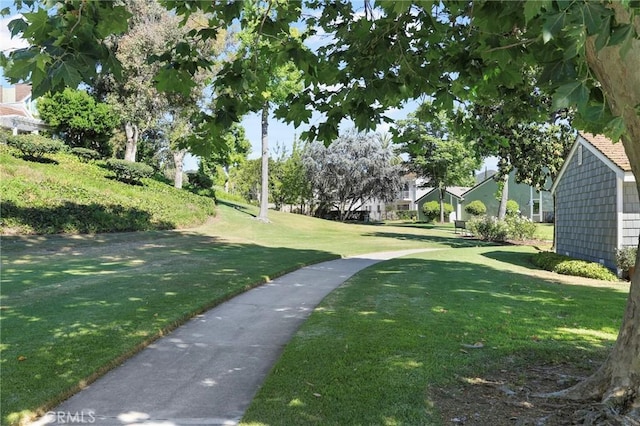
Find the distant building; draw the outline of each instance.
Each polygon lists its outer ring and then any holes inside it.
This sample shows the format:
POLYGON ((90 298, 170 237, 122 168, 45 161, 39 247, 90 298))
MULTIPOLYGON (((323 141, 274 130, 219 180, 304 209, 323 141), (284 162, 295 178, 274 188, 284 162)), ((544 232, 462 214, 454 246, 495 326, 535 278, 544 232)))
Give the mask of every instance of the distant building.
MULTIPOLYGON (((553 220, 554 211, 553 200, 550 192, 546 191, 538 191, 533 187, 515 181, 515 170, 509 174, 508 193, 508 199, 517 202, 522 216, 526 217, 535 222, 548 222, 553 220)), ((498 182, 493 178, 494 173, 473 187, 468 189, 461 195, 462 199, 462 215, 457 217, 467 220, 472 216, 463 209, 471 202, 477 200, 481 201, 487 208, 487 214, 491 216, 498 216, 499 201, 496 195, 498 191, 498 182)))
POLYGON ((402 179, 402 184, 401 189, 396 195, 393 201, 386 202, 375 199, 364 203, 360 210, 368 212, 370 220, 377 221, 389 219, 394 219, 394 217, 390 217, 390 212, 413 211, 417 211, 417 200, 432 188, 424 187, 425 183, 424 179, 416 177, 416 175, 412 173, 405 175, 402 179))
POLYGON ((20 133, 35 133, 46 128, 46 124, 37 118, 37 112, 34 101, 32 97, 31 86, 26 84, 18 84, 11 87, 0 87, 0 127, 10 130, 14 135, 20 133))
MULTIPOLYGON (((453 221, 462 218, 462 203, 464 200, 463 193, 469 189, 469 187, 459 187, 456 186, 452 187, 447 187, 445 191, 444 202, 449 204, 453 207, 453 211, 449 217, 445 217, 445 221, 453 221)), ((418 221, 427 221, 427 218, 424 212, 424 205, 429 202, 434 201, 440 201, 440 190, 437 188, 426 188, 426 193, 417 200, 417 213, 418 221)))

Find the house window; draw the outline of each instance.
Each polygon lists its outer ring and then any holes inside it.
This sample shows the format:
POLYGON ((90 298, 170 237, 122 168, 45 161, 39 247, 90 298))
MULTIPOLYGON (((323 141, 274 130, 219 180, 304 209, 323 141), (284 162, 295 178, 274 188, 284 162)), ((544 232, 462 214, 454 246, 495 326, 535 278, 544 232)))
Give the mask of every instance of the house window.
POLYGON ((584 146, 580 145, 578 147, 578 165, 582 165, 583 161, 583 147, 584 146))

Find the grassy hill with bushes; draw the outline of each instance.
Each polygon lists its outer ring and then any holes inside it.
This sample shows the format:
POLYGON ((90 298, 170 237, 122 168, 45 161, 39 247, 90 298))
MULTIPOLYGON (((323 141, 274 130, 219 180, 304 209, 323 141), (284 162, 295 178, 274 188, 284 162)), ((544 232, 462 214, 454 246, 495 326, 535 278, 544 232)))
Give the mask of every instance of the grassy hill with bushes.
POLYGON ((115 179, 112 171, 107 169, 104 162, 83 162, 77 156, 67 153, 48 154, 39 161, 28 161, 23 159, 19 151, 5 145, 0 145, 0 191, 2 195, 0 211, 0 233, 4 235, 21 234, 89 233, 156 230, 191 227, 205 222, 207 218, 215 214, 215 207, 213 198, 196 195, 186 190, 175 189, 171 183, 152 178, 143 178, 140 184, 134 185, 121 182, 115 179))

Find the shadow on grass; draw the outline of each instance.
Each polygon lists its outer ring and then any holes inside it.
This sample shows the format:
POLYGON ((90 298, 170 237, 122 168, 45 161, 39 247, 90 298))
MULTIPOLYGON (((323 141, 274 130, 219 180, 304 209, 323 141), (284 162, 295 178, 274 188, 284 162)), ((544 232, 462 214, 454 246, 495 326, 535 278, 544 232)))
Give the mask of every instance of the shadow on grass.
POLYGON ((117 204, 105 205, 93 203, 89 204, 80 204, 68 201, 61 205, 50 207, 21 207, 10 201, 4 201, 0 207, 0 215, 3 229, 10 226, 19 227, 27 227, 35 234, 51 234, 67 232, 89 233, 104 232, 117 232, 168 229, 175 228, 175 224, 165 221, 154 220, 148 212, 135 208, 126 208, 117 204))
POLYGON ((531 253, 523 255, 523 253, 517 252, 501 251, 497 250, 483 253, 482 252, 482 256, 505 263, 529 268, 538 270, 542 269, 533 264, 531 260, 533 254, 531 253))
POLYGON ((159 232, 88 235, 15 237, 3 238, 2 265, 2 373, 2 424, 10 424, 23 412, 46 411, 79 389, 81 382, 90 382, 151 342, 196 315, 250 288, 304 265, 335 258, 333 254, 316 250, 299 250, 230 243, 206 235, 160 231, 159 232))
POLYGON ((499 244, 479 240, 472 238, 456 235, 452 232, 451 237, 433 235, 423 234, 425 235, 394 232, 373 232, 363 235, 367 236, 395 238, 393 239, 416 241, 427 243, 434 243, 453 248, 481 247, 488 246, 496 246, 499 244))
POLYGON ((503 255, 493 251, 491 257, 460 251, 448 258, 431 259, 425 254, 383 262, 361 272, 326 298, 303 326, 285 351, 258 393, 242 421, 248 424, 293 424, 298 419, 309 419, 308 424, 351 424, 355 418, 361 424, 438 424, 442 422, 424 391, 432 386, 441 386, 464 377, 478 377, 497 368, 513 369, 533 363, 550 364, 567 362, 592 368, 592 359, 601 360, 611 347, 621 321, 626 298, 625 293, 616 289, 565 285, 509 271, 503 263, 520 264, 528 254, 511 252, 506 247, 503 255), (464 344, 471 345, 482 342, 482 349, 465 349, 464 344))
POLYGON ((46 157, 40 156, 25 155, 21 155, 20 158, 24 160, 24 161, 33 162, 44 164, 48 164, 59 165, 59 163, 57 160, 46 157))
POLYGON ((224 205, 225 206, 230 207, 242 213, 244 213, 250 216, 255 218, 256 216, 255 214, 251 212, 247 206, 229 201, 225 200, 218 200, 217 199, 216 204, 224 205))

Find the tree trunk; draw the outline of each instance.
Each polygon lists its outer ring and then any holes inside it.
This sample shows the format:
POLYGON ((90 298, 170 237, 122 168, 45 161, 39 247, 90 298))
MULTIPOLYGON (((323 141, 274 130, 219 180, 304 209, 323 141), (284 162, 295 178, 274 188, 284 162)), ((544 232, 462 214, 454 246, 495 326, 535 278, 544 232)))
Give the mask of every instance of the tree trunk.
POLYGON ((134 162, 136 161, 137 147, 137 143, 139 135, 139 130, 138 126, 130 122, 126 122, 125 125, 126 142, 125 153, 124 159, 128 161, 134 162))
POLYGON ((176 150, 172 152, 174 161, 175 168, 174 181, 174 187, 178 189, 182 189, 183 183, 183 170, 184 158, 186 154, 187 150, 176 150))
MULTIPOLYGON (((631 285, 623 320, 615 346, 606 361, 594 375, 570 389, 558 393, 555 395, 575 399, 596 398, 601 399, 607 406, 612 407, 631 418, 640 419, 640 268, 637 268, 631 278, 631 285)), ((633 38, 631 47, 624 57, 620 57, 620 46, 610 46, 597 51, 595 47, 595 35, 587 40, 586 49, 587 62, 590 68, 600 82, 612 112, 616 115, 624 118, 628 134, 621 139, 630 163, 640 193, 640 116, 635 109, 640 102, 640 40, 633 38)), ((630 16, 617 1, 608 6, 615 10, 617 23, 630 23, 630 16)), ((640 16, 632 23, 640 34, 640 16)), ((640 261, 640 252, 635 262, 640 261)))
POLYGON ((501 193, 501 197, 498 212, 498 220, 502 220, 506 217, 507 205, 509 194, 509 174, 506 174, 503 178, 503 184, 501 193))
POLYGON ((262 146, 261 179, 260 211, 257 219, 265 222, 269 222, 268 217, 268 197, 269 193, 268 188, 268 179, 269 175, 268 168, 269 153, 268 146, 268 124, 269 106, 268 102, 265 102, 262 112, 262 146))
POLYGON ((439 203, 440 223, 444 223, 445 222, 444 217, 444 199, 446 191, 446 187, 441 187, 439 190, 439 203))
POLYGON ((228 165, 224 165, 222 168, 223 171, 225 176, 224 187, 224 189, 225 193, 229 193, 229 183, 230 179, 229 174, 229 167, 228 165))

